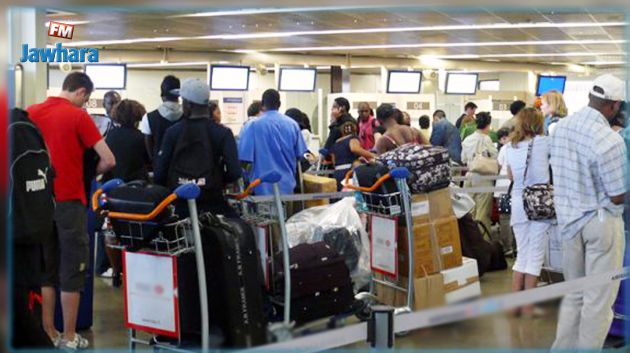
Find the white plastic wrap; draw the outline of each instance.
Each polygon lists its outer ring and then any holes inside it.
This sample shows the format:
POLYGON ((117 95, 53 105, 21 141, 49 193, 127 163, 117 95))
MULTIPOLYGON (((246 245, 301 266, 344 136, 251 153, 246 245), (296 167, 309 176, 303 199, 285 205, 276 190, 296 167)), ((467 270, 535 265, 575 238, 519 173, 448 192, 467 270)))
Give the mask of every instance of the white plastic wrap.
POLYGON ((357 266, 351 273, 355 289, 359 289, 368 284, 371 275, 369 254, 369 239, 360 217, 354 206, 355 200, 351 197, 347 197, 331 205, 320 206, 307 209, 298 213, 289 219, 286 224, 288 241, 290 247, 305 243, 312 243, 324 240, 324 236, 327 232, 336 228, 344 228, 353 234, 359 234, 360 238, 360 244, 357 240, 354 243, 359 255, 357 266))

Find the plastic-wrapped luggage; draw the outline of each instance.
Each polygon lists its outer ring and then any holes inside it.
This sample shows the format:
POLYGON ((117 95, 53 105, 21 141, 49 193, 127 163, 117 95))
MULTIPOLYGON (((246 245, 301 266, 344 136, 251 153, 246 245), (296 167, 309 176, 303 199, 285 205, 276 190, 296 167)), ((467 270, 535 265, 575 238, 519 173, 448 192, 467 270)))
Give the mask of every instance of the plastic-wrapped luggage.
POLYGON ((294 215, 286 222, 287 234, 287 239, 290 247, 294 247, 300 244, 325 241, 344 258, 356 290, 368 285, 371 274, 369 254, 369 238, 361 219, 354 206, 354 198, 345 198, 333 204, 309 208, 294 215))
MULTIPOLYGON (((324 242, 317 242, 310 244, 301 244, 291 248, 289 252, 290 262, 291 288, 291 319, 298 323, 302 323, 325 317, 351 312, 353 310, 354 298, 349 271, 344 259, 337 252, 324 242)), ((280 296, 284 296, 284 269, 282 265, 282 254, 277 254, 274 260, 278 270, 276 280, 276 287, 280 296)))
POLYGON ((386 164, 392 163, 398 167, 406 167, 411 173, 408 183, 412 193, 425 193, 444 188, 450 184, 451 176, 451 172, 450 159, 448 149, 442 147, 414 144, 406 144, 379 156, 378 159, 381 163, 386 164))

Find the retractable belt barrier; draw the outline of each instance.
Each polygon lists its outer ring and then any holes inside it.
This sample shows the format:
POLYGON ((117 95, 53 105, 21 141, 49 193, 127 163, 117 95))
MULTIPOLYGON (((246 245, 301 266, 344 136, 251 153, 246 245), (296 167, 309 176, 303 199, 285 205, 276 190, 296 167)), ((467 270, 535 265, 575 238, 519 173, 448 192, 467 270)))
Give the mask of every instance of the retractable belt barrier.
MULTIPOLYGON (((580 278, 533 289, 490 297, 459 304, 455 304, 437 308, 424 310, 394 317, 394 329, 396 333, 420 329, 474 318, 504 311, 527 305, 558 298, 570 293, 587 290, 596 287, 613 283, 630 277, 630 267, 626 267, 619 270, 580 278)), ((275 352, 282 351, 317 352, 342 347, 359 342, 365 342, 367 338, 367 323, 361 323, 341 328, 294 339, 289 341, 271 344, 250 349, 245 352, 275 352)))

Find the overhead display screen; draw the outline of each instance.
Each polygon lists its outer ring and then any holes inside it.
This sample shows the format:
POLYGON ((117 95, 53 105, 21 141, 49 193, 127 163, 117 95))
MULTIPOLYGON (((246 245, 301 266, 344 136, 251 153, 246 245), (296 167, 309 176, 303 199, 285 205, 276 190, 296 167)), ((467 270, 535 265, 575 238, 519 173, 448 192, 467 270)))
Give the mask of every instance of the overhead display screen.
POLYGON ((421 89, 422 73, 421 71, 399 71, 390 70, 388 73, 387 89, 387 93, 420 93, 421 89))
POLYGON ((566 81, 566 76, 555 76, 539 75, 537 82, 537 91, 536 96, 541 96, 546 93, 552 90, 555 90, 561 93, 565 93, 564 92, 566 81))
POLYGON ((211 90, 228 91, 248 91, 250 67, 248 66, 238 66, 216 65, 211 65, 210 81, 209 85, 211 90))
POLYGON ((279 91, 294 91, 311 92, 315 90, 316 78, 317 72, 315 68, 281 68, 279 78, 279 91))
POLYGON ((90 78, 94 85, 95 89, 126 89, 126 64, 86 64, 84 67, 84 71, 90 78))
POLYGON ((448 94, 471 95, 477 94, 476 93, 478 81, 478 73, 447 73, 446 82, 446 86, 445 93, 448 94))

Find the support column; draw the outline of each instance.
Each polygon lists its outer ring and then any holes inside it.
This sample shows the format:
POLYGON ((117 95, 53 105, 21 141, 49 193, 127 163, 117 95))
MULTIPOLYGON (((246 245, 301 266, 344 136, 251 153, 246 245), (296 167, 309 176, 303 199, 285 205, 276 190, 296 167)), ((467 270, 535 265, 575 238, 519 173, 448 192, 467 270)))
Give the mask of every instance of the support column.
MULTIPOLYGON (((43 11, 32 8, 20 7, 11 7, 8 12, 8 33, 9 38, 8 53, 10 71, 8 75, 12 75, 8 82, 13 82, 14 71, 15 65, 19 63, 22 55, 22 45, 27 43, 29 48, 42 48, 46 46, 47 42, 47 30, 45 26, 46 19, 43 11)), ((17 95, 22 94, 22 108, 25 108, 33 104, 41 102, 46 98, 47 82, 47 63, 34 63, 27 62, 21 63, 23 68, 22 75, 22 92, 13 92, 17 95)), ((16 101, 15 96, 9 104, 14 105, 16 101)), ((17 85, 9 88, 13 90, 17 85)))

